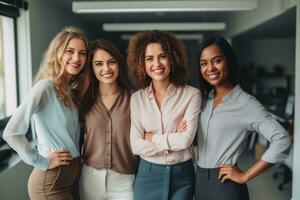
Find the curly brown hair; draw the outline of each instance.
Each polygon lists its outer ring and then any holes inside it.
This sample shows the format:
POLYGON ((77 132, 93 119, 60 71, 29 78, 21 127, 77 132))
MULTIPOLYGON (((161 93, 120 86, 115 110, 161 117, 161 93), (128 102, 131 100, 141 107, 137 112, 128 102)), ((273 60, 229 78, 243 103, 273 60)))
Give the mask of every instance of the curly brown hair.
POLYGON ((127 51, 127 63, 129 75, 134 85, 137 89, 146 88, 151 83, 151 78, 147 74, 145 68, 145 51, 148 44, 153 43, 159 43, 164 51, 167 53, 171 66, 170 81, 177 87, 187 85, 188 76, 187 57, 186 48, 183 42, 175 37, 173 33, 156 30, 150 31, 140 32, 136 34, 130 39, 129 44, 127 51))

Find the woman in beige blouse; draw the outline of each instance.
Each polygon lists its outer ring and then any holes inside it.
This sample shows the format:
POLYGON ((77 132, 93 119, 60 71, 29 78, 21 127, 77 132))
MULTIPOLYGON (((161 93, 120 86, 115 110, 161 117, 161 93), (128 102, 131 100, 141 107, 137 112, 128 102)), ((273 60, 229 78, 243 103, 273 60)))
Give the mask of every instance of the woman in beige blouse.
POLYGON ((198 119, 198 115, 200 111, 201 95, 198 89, 186 85, 187 81, 187 62, 185 48, 182 42, 176 38, 173 34, 161 31, 148 31, 135 34, 130 41, 128 49, 128 58, 127 62, 130 74, 134 84, 139 90, 132 95, 130 104, 131 108, 131 128, 130 139, 133 152, 141 158, 135 182, 134 191, 134 199, 139 200, 152 200, 169 199, 188 200, 193 198, 194 186, 194 170, 192 162, 192 142, 196 133, 198 119))
POLYGON ((84 92, 83 99, 81 103, 81 116, 84 123, 85 137, 83 148, 83 159, 84 163, 80 180, 80 191, 81 199, 88 200, 115 199, 129 200, 133 199, 133 189, 134 175, 136 171, 138 159, 133 154, 130 145, 129 137, 130 131, 130 108, 129 106, 131 93, 126 88, 124 77, 124 67, 122 61, 121 54, 114 44, 107 40, 101 39, 91 43, 89 51, 89 59, 88 63, 89 71, 89 82, 87 90, 84 92))

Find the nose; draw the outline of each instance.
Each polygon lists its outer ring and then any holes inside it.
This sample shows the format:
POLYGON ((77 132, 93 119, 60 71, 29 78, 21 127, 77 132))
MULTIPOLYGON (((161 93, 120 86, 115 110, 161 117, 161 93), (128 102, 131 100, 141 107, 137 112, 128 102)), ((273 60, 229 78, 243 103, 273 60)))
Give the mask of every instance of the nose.
POLYGON ((214 71, 216 69, 213 63, 214 62, 208 62, 207 66, 208 64, 207 69, 209 71, 214 71))
POLYGON ((104 63, 103 66, 103 71, 109 71, 110 67, 108 64, 104 63))
POLYGON ((154 59, 154 64, 153 62, 154 66, 155 67, 159 67, 161 64, 161 62, 159 58, 155 58, 157 59, 154 59))
POLYGON ((78 62, 80 60, 80 56, 79 53, 74 53, 72 57, 73 61, 78 62))

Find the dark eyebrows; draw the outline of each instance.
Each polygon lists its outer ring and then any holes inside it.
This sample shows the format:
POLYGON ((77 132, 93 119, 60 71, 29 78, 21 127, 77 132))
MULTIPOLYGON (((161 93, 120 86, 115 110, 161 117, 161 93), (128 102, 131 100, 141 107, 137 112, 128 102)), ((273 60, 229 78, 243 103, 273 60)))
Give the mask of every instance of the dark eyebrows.
MULTIPOLYGON (((218 56, 215 56, 211 59, 209 60, 214 60, 218 58, 222 58, 224 56, 220 55, 216 55, 218 56)), ((200 59, 200 62, 205 61, 207 61, 207 59, 200 59)))

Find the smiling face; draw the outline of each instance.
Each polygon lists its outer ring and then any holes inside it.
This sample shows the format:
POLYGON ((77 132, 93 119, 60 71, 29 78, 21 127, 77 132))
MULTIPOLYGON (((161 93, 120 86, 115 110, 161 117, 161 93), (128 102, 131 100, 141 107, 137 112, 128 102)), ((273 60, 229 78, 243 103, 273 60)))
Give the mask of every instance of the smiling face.
POLYGON ((217 45, 211 45, 203 49, 203 50, 200 56, 200 70, 203 77, 210 85, 219 87, 229 82, 228 77, 228 64, 227 60, 225 56, 221 50, 217 45))
POLYGON ((68 44, 61 58, 61 63, 63 66, 67 75, 69 78, 73 76, 78 74, 82 70, 86 63, 87 57, 87 48, 85 43, 82 39, 78 38, 72 38, 68 43, 68 44))
POLYGON ((169 58, 167 54, 162 48, 162 46, 158 43, 151 43, 147 45, 145 52, 145 67, 147 75, 151 77, 152 81, 169 81, 169 76, 171 69, 169 58))
POLYGON ((98 49, 94 54, 92 64, 94 73, 99 82, 103 84, 110 84, 115 83, 117 82, 117 78, 119 74, 119 65, 114 57, 111 56, 107 51, 100 49, 98 49))

